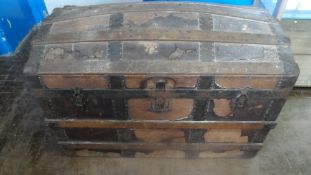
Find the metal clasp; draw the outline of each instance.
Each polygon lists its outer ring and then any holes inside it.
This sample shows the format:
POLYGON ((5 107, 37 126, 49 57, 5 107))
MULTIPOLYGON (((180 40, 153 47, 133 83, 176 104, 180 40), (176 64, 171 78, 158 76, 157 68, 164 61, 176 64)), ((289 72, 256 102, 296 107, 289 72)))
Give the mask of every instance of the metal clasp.
POLYGON ((78 107, 83 107, 84 105, 84 96, 81 92, 79 88, 73 90, 73 95, 72 100, 75 106, 78 107))
MULTIPOLYGON (((153 89, 165 91, 166 89, 170 89, 174 88, 175 84, 175 82, 173 79, 167 78, 161 78, 157 77, 155 78, 151 78, 146 81, 145 87, 149 89, 153 89)), ((150 107, 149 110, 153 112, 166 112, 170 111, 170 104, 168 99, 164 97, 155 97, 151 99, 150 107)))
POLYGON ((150 107, 150 111, 155 112, 166 112, 170 111, 170 107, 169 100, 165 99, 167 98, 157 97, 159 98, 155 98, 151 99, 150 107))
POLYGON ((246 94, 247 93, 243 93, 239 94, 236 98, 232 99, 232 100, 230 104, 232 110, 235 111, 235 110, 244 108, 247 104, 248 98, 246 94))

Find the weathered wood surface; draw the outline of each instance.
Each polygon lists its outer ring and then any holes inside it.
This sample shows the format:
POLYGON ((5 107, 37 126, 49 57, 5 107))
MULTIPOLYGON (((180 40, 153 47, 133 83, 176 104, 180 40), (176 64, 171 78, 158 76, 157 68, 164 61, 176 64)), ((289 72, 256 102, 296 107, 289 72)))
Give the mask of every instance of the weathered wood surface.
POLYGON ((170 12, 172 11, 191 12, 195 12, 210 13, 220 15, 229 15, 242 18, 251 19, 269 22, 274 20, 265 10, 256 8, 241 7, 235 6, 225 6, 213 4, 208 4, 186 3, 188 4, 180 3, 167 3, 162 3, 123 3, 123 5, 117 4, 101 5, 82 7, 77 7, 71 6, 64 9, 56 9, 51 16, 47 19, 46 23, 71 19, 109 14, 116 12, 122 11, 127 12, 135 12, 162 11, 166 11, 170 12))
POLYGON ((182 4, 174 3, 148 3, 144 4, 124 4, 116 6, 96 6, 88 8, 71 8, 57 10, 40 29, 40 34, 36 36, 32 42, 34 46, 29 62, 33 63, 41 60, 41 66, 30 65, 25 67, 25 73, 34 74, 117 74, 131 75, 135 74, 185 74, 189 75, 194 74, 200 75, 205 74, 223 74, 248 75, 265 73, 265 75, 290 75, 297 76, 298 69, 292 60, 289 48, 289 41, 282 31, 278 23, 261 21, 269 14, 261 10, 232 8, 225 6, 220 6, 197 4, 188 4, 192 7, 192 12, 184 12, 184 8, 191 9, 182 4), (210 12, 197 12, 195 8, 214 9, 210 12), (161 11, 156 9, 168 9, 176 9, 172 11, 161 11), (263 17, 259 19, 252 19, 252 15, 263 17), (143 6, 142 11, 134 12, 143 6), (291 71, 287 70, 290 65, 292 67, 291 71), (104 15, 100 11, 107 11, 104 15), (133 7, 134 11, 128 10, 133 7))
POLYGON ((292 46, 293 54, 303 54, 301 55, 311 54, 311 52, 308 46, 310 46, 311 44, 311 38, 310 31, 311 21, 309 20, 301 20, 289 19, 285 19, 281 21, 281 24, 286 34, 290 37, 292 46))
POLYGON ((287 19, 282 21, 281 23, 284 29, 284 30, 291 40, 292 48, 295 60, 298 64, 300 68, 300 74, 296 83, 295 86, 300 87, 311 87, 311 66, 310 68, 311 62, 311 48, 310 50, 311 42, 311 33, 310 35, 311 20, 291 20, 287 19))
POLYGON ((189 41, 194 42, 209 42, 232 43, 257 44, 273 45, 277 45, 288 44, 288 39, 284 36, 276 36, 264 34, 250 34, 246 33, 242 34, 238 33, 221 32, 215 31, 188 30, 178 29, 179 30, 157 29, 156 30, 150 29, 139 29, 131 30, 125 29, 127 30, 119 30, 101 31, 101 30, 86 32, 85 31, 70 33, 59 33, 55 34, 53 33, 49 34, 45 40, 41 41, 34 40, 31 44, 36 45, 59 44, 65 43, 88 42, 96 42, 119 41, 153 41, 151 40, 160 41, 166 41, 185 42, 189 41))
POLYGON ((217 158, 222 157, 221 159, 185 159, 185 153, 178 151, 158 151, 155 153, 144 152, 138 153, 134 156, 139 158, 129 159, 121 158, 120 153, 116 152, 105 153, 96 151, 80 150, 76 151, 74 155, 70 154, 70 150, 65 150, 61 149, 55 144, 51 130, 45 128, 43 121, 43 113, 37 103, 29 102, 35 100, 31 96, 27 96, 27 100, 15 103, 11 108, 10 112, 2 113, 0 131, 1 138, 0 153, 0 174, 18 175, 22 174, 29 175, 53 175, 57 174, 74 175, 78 172, 84 174, 101 174, 105 173, 120 174, 154 175, 163 174, 173 174, 188 175, 190 172, 194 175, 201 175, 207 172, 217 172, 220 174, 230 174, 235 175, 248 174, 254 171, 256 175, 267 174, 278 174, 291 175, 296 174, 309 175, 311 171, 311 167, 309 166, 311 150, 310 146, 306 142, 310 137, 311 123, 310 116, 311 108, 304 107, 311 105, 311 98, 290 98, 286 104, 278 121, 278 126, 268 137, 263 148, 254 159, 229 159, 224 157, 235 157, 240 155, 240 151, 233 151, 217 153, 206 153, 199 158, 217 158), (219 166, 219 164, 223 165, 227 167, 219 166))
MULTIPOLYGON (((149 150, 182 148, 188 150, 184 154, 200 149, 217 152, 218 148, 223 151, 243 151, 243 145, 253 147, 255 143, 262 143, 274 123, 300 71, 292 57, 289 40, 278 23, 269 16, 267 12, 259 9, 232 7, 217 5, 168 3, 141 3, 83 7, 68 7, 56 10, 49 18, 45 20, 32 41, 32 53, 23 72, 29 77, 37 77, 32 92, 41 102, 46 111, 47 123, 54 124, 54 128, 65 141, 60 143, 81 149, 85 148, 94 149, 116 149, 124 156, 134 156, 134 148, 139 149, 144 147, 149 150), (212 142, 219 142, 219 146, 212 146, 212 142), (179 146, 172 143, 181 143, 179 146)), ((194 157, 200 157, 198 153, 194 153, 194 157)))
POLYGON ((309 55, 295 55, 294 57, 300 68, 300 74, 295 85, 297 87, 311 87, 311 54, 309 55))

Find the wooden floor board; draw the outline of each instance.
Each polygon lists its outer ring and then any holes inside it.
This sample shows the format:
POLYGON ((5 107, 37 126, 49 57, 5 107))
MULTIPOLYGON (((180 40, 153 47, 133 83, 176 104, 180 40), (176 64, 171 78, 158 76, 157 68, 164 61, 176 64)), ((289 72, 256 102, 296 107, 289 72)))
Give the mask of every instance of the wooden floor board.
POLYGON ((295 86, 298 87, 311 87, 311 55, 295 55, 294 57, 299 66, 300 70, 300 74, 297 81, 295 86))
POLYGON ((292 45, 292 50, 294 54, 294 57, 300 68, 300 75, 297 81, 295 86, 298 87, 311 87, 311 31, 311 20, 283 20, 281 23, 286 34, 290 37, 292 45))

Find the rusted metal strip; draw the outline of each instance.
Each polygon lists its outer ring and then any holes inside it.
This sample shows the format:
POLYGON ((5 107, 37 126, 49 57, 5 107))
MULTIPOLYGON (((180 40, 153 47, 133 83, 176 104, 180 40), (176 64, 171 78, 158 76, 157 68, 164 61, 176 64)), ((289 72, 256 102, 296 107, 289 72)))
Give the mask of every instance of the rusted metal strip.
MULTIPOLYGON (((111 99, 113 112, 114 118, 118 119, 119 120, 125 120, 129 119, 128 110, 128 104, 127 99, 123 98, 118 98, 114 99, 111 99)), ((117 133, 117 137, 119 142, 131 142, 135 141, 135 135, 133 131, 128 128, 117 128, 116 133, 117 133)), ((125 88, 124 80, 124 76, 111 76, 109 81, 111 90, 112 89, 121 89, 121 90, 125 88)), ((122 150, 124 151, 121 151, 121 154, 126 157, 134 157, 134 152, 126 150, 122 150)), ((117 25, 119 24, 115 23, 117 27, 117 25)))
MULTIPOLYGON (((208 98, 213 99, 218 99, 222 98, 227 99, 232 99, 240 95, 242 91, 251 99, 284 99, 289 95, 289 90, 273 90, 245 89, 185 89, 168 89, 164 91, 159 90, 155 90, 149 89, 151 90, 141 89, 111 89, 99 90, 93 89, 95 90, 80 90, 81 94, 85 93, 89 96, 96 96, 102 98, 147 98, 154 97, 177 98, 195 98, 200 99, 198 98, 204 99, 208 98)), ((66 94, 74 93, 73 90, 67 89, 68 90, 48 89, 32 89, 33 95, 37 97, 45 97, 62 96, 66 94)))
MULTIPOLYGON (((206 114, 208 110, 207 109, 207 104, 209 100, 210 99, 194 99, 194 106, 191 113, 191 117, 188 117, 195 121, 200 121, 205 120, 206 114)), ((189 143, 195 143, 204 142, 204 140, 203 136, 205 132, 205 130, 203 130, 200 128, 191 128, 193 129, 186 130, 185 133, 186 137, 186 141, 189 143)), ((211 89, 214 85, 214 77, 203 77, 203 76, 198 79, 196 87, 198 87, 198 89, 211 89)), ((191 151, 186 153, 190 155, 193 154, 198 154, 191 151)))
POLYGON ((276 125, 276 122, 270 121, 170 121, 150 120, 146 120, 142 121, 138 120, 111 120, 89 119, 45 119, 46 123, 54 127, 61 128, 116 128, 121 129, 125 128, 138 129, 247 129, 258 130, 263 128, 266 126, 272 126, 276 125))
POLYGON ((289 44, 289 39, 285 36, 279 36, 260 34, 239 33, 229 32, 208 31, 196 30, 167 29, 137 29, 133 30, 125 29, 127 30, 122 29, 118 30, 98 31, 71 33, 49 34, 45 41, 39 40, 33 40, 32 45, 54 44, 63 43, 88 42, 118 41, 174 41, 209 42, 238 43, 249 44, 281 45, 285 44, 289 44))
POLYGON ((59 141, 58 144, 62 145, 68 148, 75 149, 96 149, 101 150, 99 149, 108 150, 178 150, 201 151, 215 151, 238 150, 245 151, 254 150, 258 150, 262 147, 263 143, 250 143, 246 144, 240 143, 142 143, 138 142, 132 143, 108 142, 100 142, 80 141, 59 141))

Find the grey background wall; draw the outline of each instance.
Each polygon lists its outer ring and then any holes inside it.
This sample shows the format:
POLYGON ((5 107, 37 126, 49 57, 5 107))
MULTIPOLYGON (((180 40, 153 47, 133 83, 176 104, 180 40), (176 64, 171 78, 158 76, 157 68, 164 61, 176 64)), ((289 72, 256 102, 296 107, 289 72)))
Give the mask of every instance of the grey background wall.
POLYGON ((142 0, 45 0, 46 6, 49 14, 51 14, 54 8, 66 6, 64 5, 76 5, 80 6, 87 5, 92 5, 108 3, 117 3, 134 2, 142 2, 142 0))

